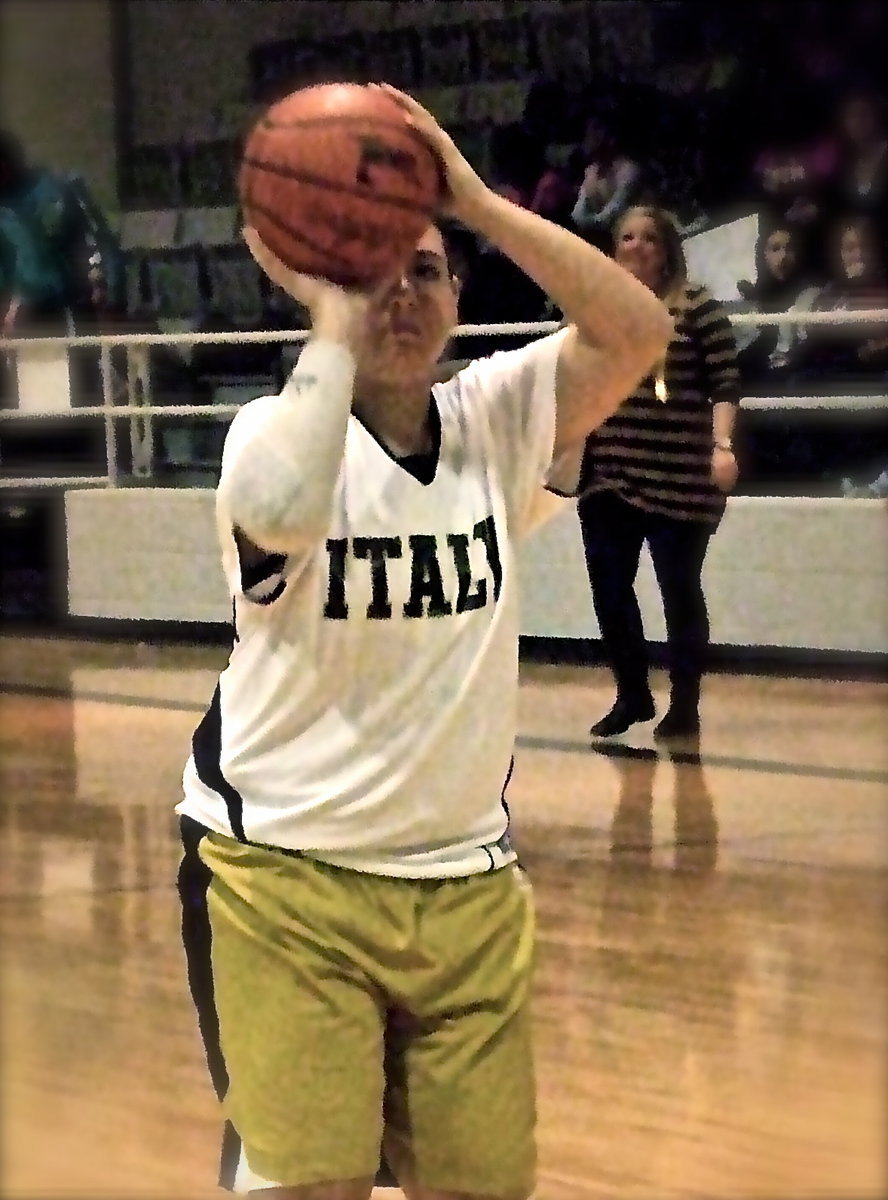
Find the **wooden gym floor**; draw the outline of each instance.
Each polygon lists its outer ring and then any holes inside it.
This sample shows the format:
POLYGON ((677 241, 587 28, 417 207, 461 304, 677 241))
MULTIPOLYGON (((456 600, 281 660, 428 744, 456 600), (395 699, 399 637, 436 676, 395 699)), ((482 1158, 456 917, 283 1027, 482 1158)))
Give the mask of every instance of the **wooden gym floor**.
MULTIPOLYGON (((888 685, 721 675, 707 681, 701 753, 657 758, 646 726, 607 756, 590 750, 585 730, 610 701, 609 681, 602 670, 535 667, 523 670, 519 756, 510 795, 519 849, 536 885, 540 950, 536 1008, 540 1103, 540 1199, 723 1197, 884 1196, 888 1017, 888 748, 885 737, 888 685)), ((0 813, 3 841, 0 929, 2 941, 2 1194, 6 1197, 193 1197, 214 1195, 219 1123, 186 991, 173 883, 178 854, 172 810, 192 729, 210 696, 223 649, 124 646, 0 637, 0 813)))

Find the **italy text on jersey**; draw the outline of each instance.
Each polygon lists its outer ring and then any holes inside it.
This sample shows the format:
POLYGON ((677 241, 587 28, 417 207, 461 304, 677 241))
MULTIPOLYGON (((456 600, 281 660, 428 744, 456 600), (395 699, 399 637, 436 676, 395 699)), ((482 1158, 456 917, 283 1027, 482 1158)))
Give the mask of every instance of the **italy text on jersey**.
POLYGON ((438 617, 456 615, 486 607, 492 598, 494 604, 500 597, 503 571, 494 518, 490 516, 474 525, 471 533, 414 534, 404 538, 400 536, 333 538, 326 541, 327 588, 324 614, 327 619, 346 620, 354 609, 352 592, 357 582, 362 593, 369 582, 370 596, 365 615, 367 619, 390 619, 394 615, 388 566, 390 560, 409 560, 409 593, 399 608, 404 618, 438 617), (477 542, 483 546, 492 583, 492 590, 486 577, 475 578, 470 555, 477 542), (359 560, 367 563, 368 580, 356 578, 356 565, 359 560))

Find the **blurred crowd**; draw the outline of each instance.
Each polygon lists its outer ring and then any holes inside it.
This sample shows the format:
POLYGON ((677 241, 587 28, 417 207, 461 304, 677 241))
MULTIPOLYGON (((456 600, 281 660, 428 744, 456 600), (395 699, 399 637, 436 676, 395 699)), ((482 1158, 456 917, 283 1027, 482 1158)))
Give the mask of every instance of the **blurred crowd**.
MULTIPOLYGON (((756 279, 739 283, 740 292, 759 312, 821 312, 888 307, 886 248, 888 241, 888 136, 884 95, 871 89, 852 90, 840 99, 831 124, 806 128, 801 119, 776 121, 765 146, 752 165, 761 228, 756 249, 756 279)), ((888 370, 888 328, 845 324, 831 327, 788 324, 765 327, 742 352, 743 371, 749 381, 789 386, 825 376, 882 375, 888 370)))
MULTIPOLYGON (((674 213, 685 238, 702 231, 726 217, 756 213, 759 228, 755 278, 736 281, 743 308, 765 313, 795 312, 797 320, 766 327, 742 348, 741 365, 745 383, 751 388, 794 387, 822 378, 883 378, 888 368, 888 327, 806 324, 798 318, 804 313, 888 307, 888 129, 885 94, 874 86, 844 80, 831 87, 795 82, 791 95, 775 103, 772 119, 762 121, 752 145, 749 126, 755 110, 751 102, 744 122, 739 103, 722 98, 718 137, 705 128, 698 143, 679 119, 664 122, 677 136, 667 141, 663 122, 654 133, 635 105, 586 96, 593 113, 582 120, 570 112, 579 98, 554 88, 531 94, 524 122, 496 130, 492 143, 491 168, 494 185, 514 201, 572 228, 604 250, 611 249, 611 232, 623 213, 637 204, 662 205, 674 213), (536 106, 548 111, 552 126, 563 131, 558 142, 546 141, 536 106), (710 162, 710 140, 720 144, 721 163, 710 162)), ((527 320, 546 315, 546 299, 518 279, 509 264, 489 251, 466 294, 463 312, 466 320, 527 320)))
MULTIPOLYGON (((663 65, 650 80, 539 78, 529 86, 521 120, 489 130, 486 160, 488 182, 514 201, 572 229, 609 253, 615 224, 634 205, 653 204, 670 210, 684 239, 739 215, 758 215, 754 277, 738 280, 735 310, 792 314, 790 320, 737 330, 744 390, 772 395, 884 385, 888 372, 888 326, 845 320, 842 324, 804 323, 805 314, 888 308, 888 117, 884 76, 885 12, 879 3, 793 5, 756 0, 753 20, 750 5, 684 6, 672 13, 658 48, 663 65)), ((4 336, 160 329, 146 262, 128 259, 81 179, 32 163, 13 136, 0 132, 0 328, 4 336)), ((528 321, 557 317, 545 295, 494 248, 465 237, 466 265, 460 315, 463 322, 528 321)), ((275 347, 226 347, 152 353, 156 399, 206 401, 211 377, 281 373, 283 366, 275 347)), ((197 246, 190 259, 195 275, 188 325, 201 331, 237 329, 239 317, 221 302, 210 276, 211 252, 197 246)), ((259 293, 258 327, 299 326, 300 317, 263 281, 259 293)), ((231 279, 230 295, 242 290, 238 272, 252 267, 238 246, 214 252, 231 279)), ((95 355, 84 357, 75 384, 85 396, 96 394, 95 355)), ((491 349, 490 338, 459 346, 460 358, 491 349)), ((10 403, 9 380, 0 390, 10 403)))

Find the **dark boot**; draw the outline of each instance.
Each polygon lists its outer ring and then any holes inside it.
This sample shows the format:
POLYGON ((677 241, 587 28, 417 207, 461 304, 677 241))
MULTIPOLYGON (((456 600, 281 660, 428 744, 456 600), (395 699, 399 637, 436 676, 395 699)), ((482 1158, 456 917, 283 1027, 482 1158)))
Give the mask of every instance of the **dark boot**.
POLYGON ((625 732, 634 724, 650 720, 655 716, 654 702, 650 692, 639 691, 631 693, 618 692, 616 702, 610 711, 590 728, 590 736, 597 738, 602 738, 619 735, 625 732))
POLYGON ((670 704, 666 713, 654 730, 654 737, 659 740, 674 739, 693 739, 699 737, 700 729, 699 704, 700 690, 700 679, 685 679, 672 680, 670 704))

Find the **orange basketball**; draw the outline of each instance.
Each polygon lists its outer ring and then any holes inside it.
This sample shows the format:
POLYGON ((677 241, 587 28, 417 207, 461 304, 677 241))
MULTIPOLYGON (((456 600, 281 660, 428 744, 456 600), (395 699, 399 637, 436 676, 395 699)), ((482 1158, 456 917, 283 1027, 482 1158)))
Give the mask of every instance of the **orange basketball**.
POLYGON ((302 273, 323 277, 342 286, 362 286, 374 283, 405 264, 416 242, 436 215, 442 192, 442 172, 438 159, 424 139, 408 123, 403 109, 384 93, 356 84, 327 84, 299 90, 272 106, 251 132, 245 146, 238 182, 245 220, 255 228, 267 246, 288 266, 302 273))

